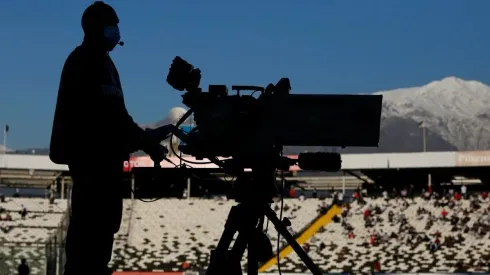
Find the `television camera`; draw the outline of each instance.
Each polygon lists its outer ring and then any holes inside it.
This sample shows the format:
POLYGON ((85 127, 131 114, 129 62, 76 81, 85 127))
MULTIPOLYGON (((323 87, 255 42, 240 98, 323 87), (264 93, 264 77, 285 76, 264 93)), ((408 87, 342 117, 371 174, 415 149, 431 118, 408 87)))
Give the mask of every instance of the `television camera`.
POLYGON ((184 92, 182 101, 190 110, 174 125, 169 125, 153 130, 153 135, 162 140, 170 133, 183 141, 179 148, 182 153, 193 156, 197 159, 208 159, 229 174, 235 175, 237 179, 234 185, 237 204, 230 211, 224 231, 216 248, 212 252, 206 275, 228 274, 233 275, 242 274, 240 262, 246 249, 248 250, 247 275, 258 274, 259 263, 269 260, 273 256, 271 244, 263 232, 265 216, 273 224, 277 230, 287 241, 313 274, 318 275, 323 274, 287 230, 288 221, 279 219, 269 205, 277 193, 276 176, 277 170, 289 170, 290 166, 297 165, 304 170, 337 171, 341 169, 341 159, 339 154, 331 153, 303 153, 296 159, 286 157, 282 155, 283 146, 339 146, 378 147, 382 100, 382 95, 336 95, 314 94, 291 94, 291 84, 289 78, 282 78, 275 84, 270 84, 265 87, 255 86, 232 86, 231 90, 236 92, 231 94, 226 85, 209 85, 207 93, 200 89, 201 71, 180 57, 176 57, 172 62, 167 78, 167 83, 177 90, 184 92), (189 133, 182 132, 178 127, 193 114, 196 126, 189 133), (236 233, 238 233, 232 249, 230 246, 236 233), (245 173, 245 168, 250 168, 252 173, 245 173), (221 161, 219 157, 227 158, 221 161))

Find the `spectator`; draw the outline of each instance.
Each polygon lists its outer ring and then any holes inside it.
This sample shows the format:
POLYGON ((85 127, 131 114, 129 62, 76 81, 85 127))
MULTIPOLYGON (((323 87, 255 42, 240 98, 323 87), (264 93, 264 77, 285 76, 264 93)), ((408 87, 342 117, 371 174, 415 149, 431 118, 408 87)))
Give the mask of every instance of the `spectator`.
POLYGON ((440 241, 439 237, 436 237, 435 241, 434 241, 430 244, 430 248, 432 252, 433 252, 437 251, 440 247, 440 241))
POLYGON ((376 261, 374 265, 374 272, 381 272, 381 266, 379 261, 376 261))
POLYGON ((398 197, 398 190, 395 188, 393 188, 392 191, 392 197, 398 197))
POLYGON ((5 195, 2 193, 0 193, 0 202, 4 203, 5 201, 5 195))
POLYGON ((442 218, 445 219, 447 217, 448 213, 444 208, 441 213, 442 218))
POLYGON ((0 221, 3 220, 7 220, 8 213, 4 210, 6 209, 0 208, 0 221))
POLYGON ((354 200, 358 200, 360 196, 358 191, 357 191, 355 192, 354 192, 353 196, 354 200))
POLYGON ((376 235, 374 234, 373 233, 370 237, 370 243, 371 245, 375 245, 376 243, 376 235))
POLYGON ((11 226, 5 225, 0 225, 0 232, 1 230, 4 234, 8 234, 12 228, 11 226))
POLYGON ((55 198, 54 190, 52 189, 50 189, 49 192, 49 202, 50 204, 54 204, 55 198))
POLYGON ((461 193, 463 197, 466 197, 467 193, 467 187, 464 185, 462 185, 461 188, 461 193))
POLYGON ((18 275, 29 275, 30 273, 30 269, 27 263, 26 259, 23 258, 22 260, 21 258, 21 262, 18 267, 18 275))
POLYGON ((410 184, 409 188, 409 192, 407 193, 409 193, 409 197, 412 199, 414 199, 414 195, 415 187, 413 184, 410 184))
POLYGON ((344 218, 347 217, 349 209, 348 211, 347 207, 343 207, 342 210, 341 216, 344 218))
POLYGON ((320 205, 317 211, 319 214, 323 215, 327 213, 328 211, 328 206, 324 205, 320 205))
POLYGON ((182 269, 184 270, 188 270, 190 268, 190 264, 186 262, 182 263, 182 269))
POLYGON ((343 202, 344 195, 343 192, 339 192, 338 195, 338 200, 341 202, 343 202))
POLYGON ((370 217, 371 213, 372 212, 368 209, 367 208, 364 212, 364 217, 366 218, 370 217))
POLYGON ((19 188, 16 188, 16 190, 13 195, 14 198, 16 198, 20 197, 20 192, 19 188))
POLYGON ((27 210, 22 204, 22 210, 18 213, 20 214, 22 219, 25 219, 27 215, 27 210))
POLYGON ((363 184, 362 188, 361 193, 363 197, 367 197, 368 196, 367 185, 363 184))
POLYGON ((395 215, 394 212, 392 210, 389 210, 388 215, 388 220, 391 224, 392 222, 393 224, 395 215))
POLYGON ((385 189, 382 193, 382 195, 385 201, 388 201, 389 199, 388 193, 385 189))
POLYGON ((450 200, 447 205, 450 209, 453 209, 455 207, 455 203, 454 200, 450 200))
POLYGON ((454 195, 454 197, 453 197, 455 201, 457 201, 461 200, 462 197, 460 193, 456 192, 454 195))

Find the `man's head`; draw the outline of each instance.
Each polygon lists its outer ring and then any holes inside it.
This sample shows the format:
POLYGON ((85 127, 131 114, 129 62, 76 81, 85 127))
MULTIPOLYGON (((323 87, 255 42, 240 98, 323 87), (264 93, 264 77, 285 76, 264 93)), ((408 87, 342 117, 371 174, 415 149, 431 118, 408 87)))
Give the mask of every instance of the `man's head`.
POLYGON ((21 261, 22 264, 26 264, 27 263, 26 259, 22 258, 21 261))
POLYGON ((118 25, 119 23, 119 19, 114 9, 107 4, 101 1, 96 1, 85 10, 82 17, 82 27, 85 34, 85 40, 99 45, 107 51, 112 51, 119 42, 120 36, 118 25))

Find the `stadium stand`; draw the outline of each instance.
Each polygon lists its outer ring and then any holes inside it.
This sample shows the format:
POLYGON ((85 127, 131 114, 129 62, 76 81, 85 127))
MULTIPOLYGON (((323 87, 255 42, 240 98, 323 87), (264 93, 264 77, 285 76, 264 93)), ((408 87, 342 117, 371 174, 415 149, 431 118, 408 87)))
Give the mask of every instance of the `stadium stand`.
MULTIPOLYGON (((338 222, 330 224, 315 235, 308 243, 309 254, 322 270, 330 272, 356 272, 367 273, 373 270, 373 266, 378 262, 384 272, 427 273, 466 271, 470 272, 479 272, 487 270, 486 265, 490 257, 490 237, 488 233, 490 226, 490 201, 476 195, 468 199, 457 200, 453 199, 427 200, 422 198, 406 199, 365 199, 363 203, 356 201, 345 208, 338 222)), ((282 262, 282 270, 292 272, 304 272, 305 270, 297 255, 293 254, 282 262)), ((277 266, 267 270, 277 272, 277 266)))
MULTIPOLYGON (((132 213, 130 207, 126 208, 124 220, 113 255, 113 269, 120 271, 138 270, 159 271, 181 271, 187 268, 203 269, 209 261, 209 249, 216 245, 224 228, 226 218, 231 207, 237 203, 233 201, 205 199, 192 199, 188 200, 172 199, 164 199, 150 203, 139 201, 134 201, 132 213), (129 228, 129 236, 124 240, 123 228, 129 228)), ((284 202, 283 216, 289 218, 292 223, 290 230, 294 233, 301 231, 304 226, 311 222, 312 218, 318 215, 317 211, 321 203, 316 199, 307 199, 303 201, 292 199, 284 202)), ((277 235, 270 225, 270 237, 274 244, 277 240, 277 235)), ((280 202, 271 204, 274 210, 279 211, 280 202)), ((125 202, 125 205, 130 205, 130 202, 125 202)))
POLYGON ((31 275, 42 275, 46 274, 46 245, 49 240, 58 230, 66 214, 67 208, 67 200, 57 200, 51 205, 47 199, 29 198, 11 198, 7 197, 5 201, 0 203, 0 268, 1 274, 16 274, 18 265, 22 258, 26 259, 31 269, 31 275), (25 209, 24 218, 22 213, 23 209, 25 209))
MULTIPOLYGON (((479 272, 488 270, 486 266, 490 258, 490 199, 482 194, 469 195, 465 198, 456 194, 439 199, 418 197, 363 197, 341 207, 332 206, 332 199, 284 199, 283 217, 291 219, 292 225, 289 229, 312 258, 324 272, 337 273, 344 272, 365 273, 371 272, 377 261, 385 272, 425 273, 452 272, 479 272)), ((163 199, 153 202, 147 202, 128 199, 124 201, 123 223, 116 237, 112 265, 116 271, 180 272, 186 270, 204 270, 209 260, 209 250, 216 245, 224 226, 228 212, 236 202, 224 199, 196 199, 163 199)), ((57 200, 51 205, 47 199, 25 198, 6 198, 5 202, 0 203, 0 228, 0 270, 6 274, 14 274, 21 258, 26 258, 34 275, 46 274, 46 244, 58 229, 67 211, 67 200, 57 200), (22 209, 27 208, 27 215, 22 219, 22 209)), ((281 271, 285 273, 300 273, 307 272, 299 257, 282 241, 280 257, 281 271)), ((261 271, 278 272, 277 263, 274 257, 261 271)), ((277 242, 277 232, 269 225, 269 236, 275 249, 277 242)), ((279 214, 281 202, 274 202, 271 207, 279 214)))
MULTIPOLYGON (((477 272, 485 270, 484 265, 490 257, 490 199, 476 195, 463 199, 436 199, 427 200, 423 198, 365 198, 344 206, 332 223, 326 222, 310 235, 306 233, 322 215, 321 210, 332 203, 331 199, 322 201, 318 199, 285 199, 283 216, 289 218, 293 224, 290 229, 317 264, 326 272, 356 272, 367 273, 373 270, 374 262, 379 262, 383 271, 412 273, 423 272, 452 272, 456 271, 477 272)), ((163 199, 156 202, 126 201, 123 222, 114 251, 113 266, 116 271, 182 271, 187 269, 202 270, 206 267, 209 257, 209 250, 216 245, 222 231, 230 207, 236 203, 232 201, 203 199, 163 199)), ((306 272, 306 269, 294 252, 283 253, 288 246, 281 243, 281 271, 288 273, 306 272)), ((271 227, 269 236, 275 249, 278 234, 271 227)), ((265 271, 277 272, 277 262, 273 261, 265 271)), ((277 202, 271 206, 278 212, 281 203, 277 202)))

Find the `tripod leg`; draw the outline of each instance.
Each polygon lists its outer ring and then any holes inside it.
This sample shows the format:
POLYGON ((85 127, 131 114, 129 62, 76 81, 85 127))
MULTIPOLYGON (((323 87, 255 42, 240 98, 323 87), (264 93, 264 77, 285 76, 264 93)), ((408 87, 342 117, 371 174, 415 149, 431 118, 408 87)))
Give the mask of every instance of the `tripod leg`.
POLYGON ((266 205, 264 209, 265 216, 269 219, 281 236, 283 236, 296 253, 301 259, 312 273, 314 275, 321 275, 323 274, 315 263, 311 259, 308 255, 296 241, 292 235, 289 232, 284 224, 279 219, 274 211, 270 207, 266 205))
POLYGON ((239 223, 240 223, 239 219, 241 215, 240 210, 238 205, 232 207, 229 213, 227 220, 225 224, 225 228, 219 241, 216 250, 228 250, 229 247, 232 241, 235 234, 240 228, 239 223))
POLYGON ((234 273, 230 272, 230 268, 234 261, 230 262, 230 258, 236 258, 229 254, 229 248, 235 234, 240 228, 240 222, 241 210, 239 206, 233 206, 230 211, 226 222, 224 230, 216 248, 211 251, 210 262, 205 274, 208 275, 219 275, 224 274, 237 275, 241 275, 241 268, 239 273, 234 273))
POLYGON ((244 204, 240 204, 242 212, 242 223, 236 240, 232 250, 233 259, 241 266, 241 261, 246 250, 248 247, 247 264, 247 275, 258 275, 258 260, 256 254, 257 254, 255 246, 256 242, 255 238, 257 230, 261 230, 262 229, 256 226, 259 222, 259 214, 256 208, 249 205, 244 204))
POLYGON ((253 228, 252 233, 249 237, 248 235, 249 240, 248 244, 247 265, 247 275, 258 275, 259 264, 258 255, 256 255, 260 252, 257 250, 261 248, 257 247, 258 244, 256 238, 255 240, 256 232, 262 231, 262 226, 260 225, 257 227, 253 228))
MULTIPOLYGON (((231 252, 231 257, 229 260, 230 262, 234 262, 233 265, 240 269, 240 273, 242 269, 241 261, 245 253, 245 251, 248 247, 248 255, 250 255, 250 243, 251 243, 250 239, 252 236, 247 232, 239 232, 231 252)), ((254 275, 254 273, 250 273, 249 270, 248 272, 250 263, 249 261, 247 264, 247 275, 254 275)))

